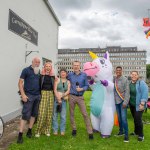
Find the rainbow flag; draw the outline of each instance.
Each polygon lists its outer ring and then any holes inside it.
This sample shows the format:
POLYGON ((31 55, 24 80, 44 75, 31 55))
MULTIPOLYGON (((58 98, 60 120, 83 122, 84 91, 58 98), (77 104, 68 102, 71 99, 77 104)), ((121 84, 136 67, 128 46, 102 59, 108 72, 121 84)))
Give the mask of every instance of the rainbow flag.
POLYGON ((123 100, 124 100, 124 96, 122 94, 119 90, 119 88, 116 80, 115 83, 115 89, 119 97, 123 100))
POLYGON ((150 27, 148 30, 144 31, 146 35, 146 39, 147 37, 147 40, 150 35, 150 27))

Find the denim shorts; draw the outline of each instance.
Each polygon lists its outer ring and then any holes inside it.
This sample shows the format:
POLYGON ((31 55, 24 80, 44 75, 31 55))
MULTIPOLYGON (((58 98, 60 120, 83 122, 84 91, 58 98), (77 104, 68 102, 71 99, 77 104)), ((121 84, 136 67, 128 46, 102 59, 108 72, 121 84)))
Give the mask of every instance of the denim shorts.
POLYGON ((41 96, 39 95, 33 95, 27 94, 28 100, 28 101, 23 103, 22 115, 22 119, 25 120, 30 120, 31 116, 33 117, 37 117, 38 115, 39 104, 40 102, 41 96))

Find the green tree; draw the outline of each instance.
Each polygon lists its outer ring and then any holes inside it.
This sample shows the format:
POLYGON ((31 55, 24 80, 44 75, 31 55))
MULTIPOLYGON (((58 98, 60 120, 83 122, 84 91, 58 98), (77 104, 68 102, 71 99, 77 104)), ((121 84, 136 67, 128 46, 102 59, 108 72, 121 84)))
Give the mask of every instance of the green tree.
POLYGON ((146 74, 148 79, 150 79, 150 64, 147 64, 146 67, 146 74))

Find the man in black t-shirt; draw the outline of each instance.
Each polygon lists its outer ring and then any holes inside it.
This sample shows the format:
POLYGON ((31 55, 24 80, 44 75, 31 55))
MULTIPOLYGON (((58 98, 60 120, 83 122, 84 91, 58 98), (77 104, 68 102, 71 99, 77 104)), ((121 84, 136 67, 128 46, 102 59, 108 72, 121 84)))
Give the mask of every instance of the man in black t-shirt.
POLYGON ((26 68, 24 68, 22 72, 20 77, 19 82, 18 84, 22 99, 23 103, 22 113, 22 117, 20 121, 20 126, 17 143, 23 143, 23 131, 26 121, 29 121, 29 127, 26 136, 29 138, 33 137, 32 136, 32 127, 35 121, 35 116, 36 118, 38 114, 38 110, 40 99, 40 76, 39 71, 40 59, 36 57, 32 60, 32 65, 26 68))

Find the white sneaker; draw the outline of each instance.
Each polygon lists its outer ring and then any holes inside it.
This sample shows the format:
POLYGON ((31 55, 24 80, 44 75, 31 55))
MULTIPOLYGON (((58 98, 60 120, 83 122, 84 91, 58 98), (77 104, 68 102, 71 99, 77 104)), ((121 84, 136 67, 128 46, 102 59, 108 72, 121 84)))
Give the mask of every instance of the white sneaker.
POLYGON ((40 136, 40 134, 38 133, 34 135, 36 136, 35 137, 39 138, 40 136))
POLYGON ((50 135, 50 133, 48 133, 45 135, 49 137, 50 135))

